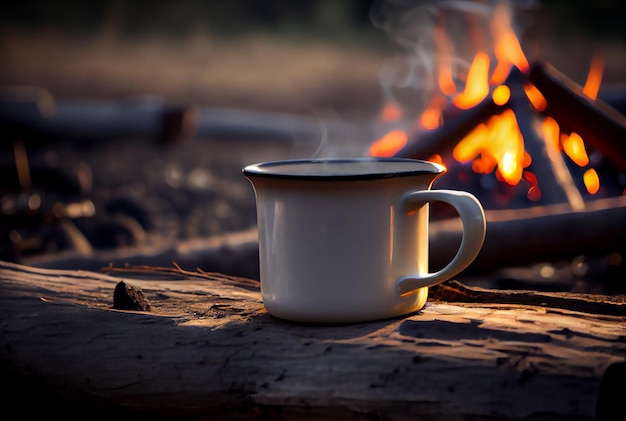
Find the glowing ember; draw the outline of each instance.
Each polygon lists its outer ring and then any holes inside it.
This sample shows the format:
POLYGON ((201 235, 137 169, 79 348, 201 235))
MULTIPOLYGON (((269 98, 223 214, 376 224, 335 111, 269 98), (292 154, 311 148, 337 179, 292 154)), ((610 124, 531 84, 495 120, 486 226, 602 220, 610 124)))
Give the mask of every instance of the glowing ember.
POLYGON ((589 193, 594 194, 598 192, 600 185, 599 178, 596 171, 593 169, 589 169, 584 172, 583 179, 584 183, 589 193))
POLYGON ((566 135, 561 135, 561 143, 563 147, 564 152, 580 167, 584 167, 589 164, 589 159, 585 149, 584 143, 581 137, 577 133, 573 133, 568 136, 566 135))
POLYGON ((492 99, 494 103, 498 105, 502 105, 506 104, 509 100, 511 95, 509 86, 504 85, 500 85, 495 88, 492 94, 492 99))

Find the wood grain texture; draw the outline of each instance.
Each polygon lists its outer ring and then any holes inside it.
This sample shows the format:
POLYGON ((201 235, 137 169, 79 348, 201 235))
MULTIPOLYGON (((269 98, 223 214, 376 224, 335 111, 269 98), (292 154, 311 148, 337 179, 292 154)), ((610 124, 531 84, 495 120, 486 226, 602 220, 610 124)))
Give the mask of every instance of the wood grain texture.
MULTIPOLYGON (((441 301, 434 297, 421 312, 397 319, 351 325, 323 326, 296 324, 275 319, 265 310, 255 281, 218 274, 153 270, 104 273, 42 269, 0 262, 0 362, 15 379, 27 378, 43 390, 76 402, 96 402, 109 408, 120 408, 172 419, 356 419, 485 419, 595 419, 599 399, 607 406, 620 404, 600 394, 603 375, 611 367, 613 384, 624 386, 626 379, 620 370, 626 359, 626 317, 592 313, 532 304, 441 301), (141 289, 151 306, 150 312, 112 310, 113 289, 120 280, 141 289)), ((72 408, 64 407, 64 416, 72 418, 72 408)))

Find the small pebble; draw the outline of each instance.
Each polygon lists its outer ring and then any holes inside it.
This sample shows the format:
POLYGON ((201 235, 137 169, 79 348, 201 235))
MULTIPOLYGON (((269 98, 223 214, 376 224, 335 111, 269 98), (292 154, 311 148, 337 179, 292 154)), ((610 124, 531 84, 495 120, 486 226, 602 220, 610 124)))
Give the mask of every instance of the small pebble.
POLYGON ((140 288, 127 284, 123 281, 120 281, 115 287, 113 299, 113 308, 121 310, 150 311, 151 307, 149 303, 140 288))

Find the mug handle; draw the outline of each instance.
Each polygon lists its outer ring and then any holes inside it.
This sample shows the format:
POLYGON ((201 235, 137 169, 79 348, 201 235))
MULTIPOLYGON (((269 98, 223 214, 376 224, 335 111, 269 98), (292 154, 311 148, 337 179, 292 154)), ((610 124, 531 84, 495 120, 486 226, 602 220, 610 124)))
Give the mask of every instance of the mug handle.
POLYGON ((434 190, 415 191, 408 193, 403 197, 404 211, 407 212, 419 209, 430 201, 438 201, 446 203, 454 207, 461 219, 463 229, 461 243, 455 257, 443 268, 436 272, 418 275, 405 276, 398 279, 397 286, 400 295, 408 294, 419 288, 433 286, 452 278, 471 264, 481 250, 486 234, 486 220, 484 210, 477 198, 470 193, 461 191, 440 189, 434 190))

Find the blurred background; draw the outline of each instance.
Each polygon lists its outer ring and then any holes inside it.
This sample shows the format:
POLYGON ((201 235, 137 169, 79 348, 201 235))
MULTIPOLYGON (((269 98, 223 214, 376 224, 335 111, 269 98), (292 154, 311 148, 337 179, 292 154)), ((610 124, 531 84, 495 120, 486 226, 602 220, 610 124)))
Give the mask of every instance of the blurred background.
MULTIPOLYGON (((403 89, 402 72, 396 70, 411 63, 422 30, 431 30, 423 19, 434 8, 447 4, 464 11, 495 4, 489 1, 331 0, 146 0, 23 0, 6 3, 0 16, 0 86, 1 172, 4 180, 0 190, 3 223, 0 258, 34 265, 97 269, 105 262, 118 261, 119 250, 132 248, 134 254, 147 254, 190 241, 250 230, 256 224, 253 192, 240 168, 254 162, 276 159, 342 155, 365 156, 369 145, 380 135, 377 124, 391 84, 403 89)), ((601 95, 611 95, 623 103, 626 78, 626 4, 622 0, 513 1, 515 31, 529 60, 545 60, 582 85, 594 56, 602 56, 604 64, 601 95)), ((257 262, 252 261, 248 270, 238 264, 236 275, 253 276, 257 262)), ((411 85, 403 97, 412 96, 422 108, 425 101, 411 85)), ((200 260, 195 263, 206 270, 223 270, 200 260)))
MULTIPOLYGON (((204 1, 196 0, 95 0, 85 1, 63 0, 24 0, 5 4, 0 19, 0 83, 4 85, 32 85, 46 88, 57 98, 120 98, 139 94, 162 95, 170 101, 195 102, 208 106, 224 106, 296 111, 301 113, 334 112, 350 117, 356 115, 367 119, 381 106, 380 71, 383 62, 407 50, 395 40, 396 29, 389 23, 405 10, 438 2, 431 1, 325 0, 231 0, 204 1), (386 17, 392 8, 396 17, 386 17)), ((582 83, 594 53, 602 54, 605 59, 604 84, 624 83, 626 28, 623 24, 626 7, 620 0, 588 1, 547 0, 542 2, 519 1, 515 18, 526 54, 547 59, 569 76, 582 83)))

